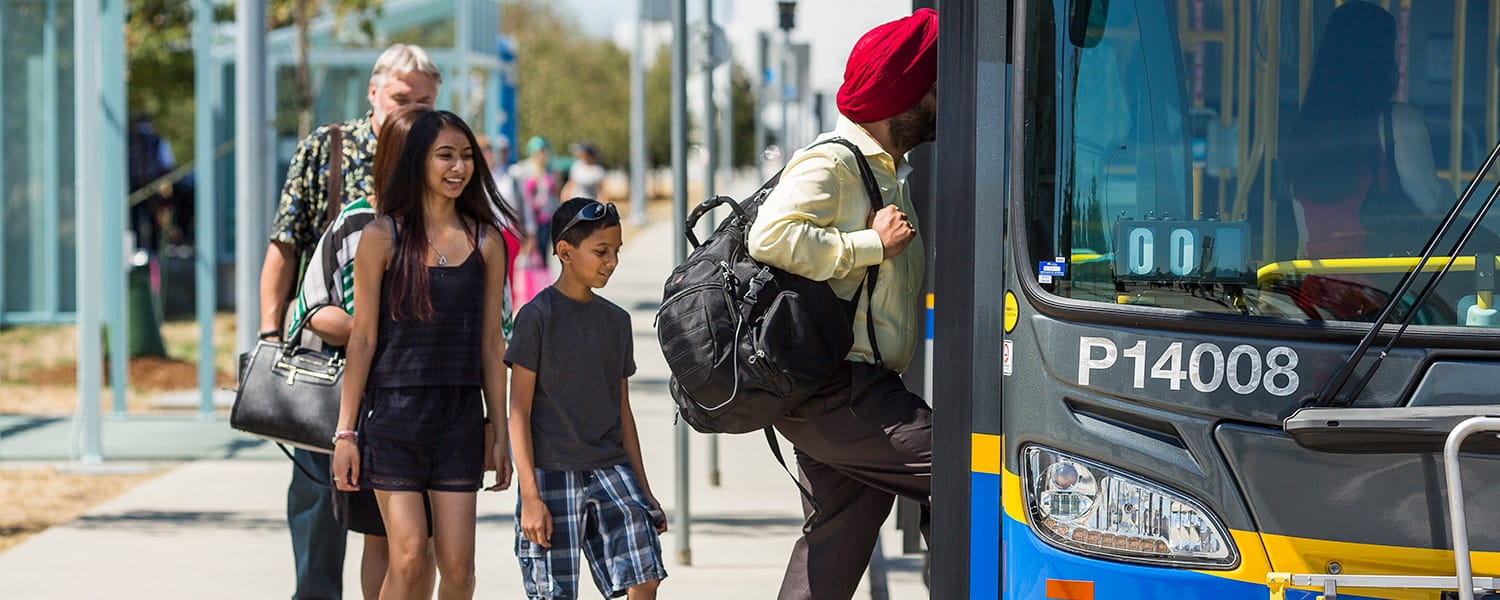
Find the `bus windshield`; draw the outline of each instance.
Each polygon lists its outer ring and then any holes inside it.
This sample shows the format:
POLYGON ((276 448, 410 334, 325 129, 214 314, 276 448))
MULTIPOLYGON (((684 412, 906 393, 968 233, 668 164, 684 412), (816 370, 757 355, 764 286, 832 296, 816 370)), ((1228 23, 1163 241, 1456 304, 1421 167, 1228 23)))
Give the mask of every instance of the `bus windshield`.
MULTIPOLYGON (((1373 321, 1404 274, 1415 267, 1424 245, 1496 143, 1500 91, 1495 60, 1500 34, 1500 3, 1434 0, 1413 11, 1410 0, 1355 1, 1056 0, 1036 3, 1027 11, 1028 59, 1028 119, 1056 125, 1027 129, 1025 241, 1040 284, 1052 294, 1088 301, 1291 319, 1373 321)), ((1500 326, 1491 298, 1500 240, 1500 219, 1486 217, 1467 245, 1454 249, 1457 231, 1440 241, 1430 272, 1455 255, 1454 267, 1427 302, 1417 306, 1414 292, 1396 300, 1398 319, 1410 314, 1417 325, 1500 326)), ((1473 207, 1496 186, 1493 172, 1477 191, 1473 207)))

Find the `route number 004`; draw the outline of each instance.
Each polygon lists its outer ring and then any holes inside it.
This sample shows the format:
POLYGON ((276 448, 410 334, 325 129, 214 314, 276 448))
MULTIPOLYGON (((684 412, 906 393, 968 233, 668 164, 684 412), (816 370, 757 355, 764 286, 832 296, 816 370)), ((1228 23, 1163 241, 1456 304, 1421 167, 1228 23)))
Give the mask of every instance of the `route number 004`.
MULTIPOLYGON (((1172 391, 1181 390, 1185 380, 1198 392, 1211 393, 1226 385, 1236 394, 1247 395, 1261 389, 1274 396, 1287 396, 1296 393, 1300 382, 1297 371, 1298 356, 1291 347, 1277 346, 1262 354, 1256 347, 1244 344, 1235 346, 1226 353, 1215 343, 1200 343, 1186 351, 1184 342, 1171 342, 1150 364, 1149 375, 1151 379, 1165 380, 1172 391)), ((1148 373, 1148 350, 1146 341, 1142 340, 1120 351, 1112 339, 1100 337, 1081 337, 1078 358, 1078 381, 1080 385, 1090 385, 1092 371, 1112 369, 1121 355, 1132 360, 1134 389, 1145 389, 1148 373)))

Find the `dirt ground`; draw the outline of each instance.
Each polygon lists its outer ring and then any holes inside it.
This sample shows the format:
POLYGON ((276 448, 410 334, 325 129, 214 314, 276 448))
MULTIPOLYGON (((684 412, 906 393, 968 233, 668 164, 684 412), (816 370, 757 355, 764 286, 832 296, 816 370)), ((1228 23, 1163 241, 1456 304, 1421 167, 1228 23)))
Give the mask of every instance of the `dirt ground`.
MULTIPOLYGON (((86 474, 65 472, 46 466, 0 467, 0 553, 50 526, 73 520, 95 505, 106 501, 159 474, 160 470, 128 474, 86 474)), ((70 415, 77 407, 76 374, 77 332, 73 326, 35 326, 0 330, 0 414, 70 415)), ((131 414, 160 413, 166 410, 151 405, 153 397, 160 392, 193 389, 197 384, 197 364, 180 357, 197 358, 199 329, 194 321, 165 323, 161 329, 170 357, 136 357, 129 362, 127 408, 131 414)), ((214 323, 216 354, 217 386, 234 386, 232 348, 233 315, 218 315, 214 323)), ((100 396, 106 410, 113 403, 107 385, 100 396)))
POLYGON ((0 512, 0 553, 5 551, 46 528, 78 517, 91 507, 115 497, 138 484, 155 477, 160 471, 136 474, 110 474, 104 475, 64 473, 51 468, 0 468, 0 505, 6 508, 0 512))
MULTIPOLYGON (((0 414, 57 415, 71 414, 76 408, 77 333, 73 326, 14 327, 0 332, 0 414)), ((127 411, 136 414, 166 410, 152 405, 153 398, 162 392, 194 389, 197 385, 198 325, 192 321, 164 323, 161 329, 169 357, 133 357, 128 368, 127 411)), ((232 354, 234 318, 232 314, 216 315, 214 327, 216 386, 234 387, 234 358, 232 354)), ((106 384, 100 400, 106 408, 112 406, 107 363, 100 381, 106 384)))

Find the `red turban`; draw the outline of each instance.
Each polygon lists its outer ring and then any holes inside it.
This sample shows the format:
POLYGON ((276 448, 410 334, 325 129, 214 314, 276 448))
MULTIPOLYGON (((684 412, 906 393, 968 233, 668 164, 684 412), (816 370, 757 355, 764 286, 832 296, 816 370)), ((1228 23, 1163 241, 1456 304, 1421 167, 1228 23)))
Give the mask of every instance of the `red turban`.
POLYGON ((933 9, 921 8, 911 15, 876 27, 860 38, 850 53, 842 85, 837 94, 837 106, 840 112, 853 121, 863 123, 879 121, 899 114, 917 105, 935 83, 937 70, 936 43, 938 32, 938 15, 933 9))

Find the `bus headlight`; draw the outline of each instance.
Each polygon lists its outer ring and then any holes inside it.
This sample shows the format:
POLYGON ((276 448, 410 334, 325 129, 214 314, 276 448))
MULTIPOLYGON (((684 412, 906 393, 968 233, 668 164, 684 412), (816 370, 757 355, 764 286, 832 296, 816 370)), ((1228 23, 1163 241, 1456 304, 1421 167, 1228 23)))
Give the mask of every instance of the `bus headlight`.
POLYGON ((1238 561, 1237 550, 1216 518, 1202 505, 1161 485, 1108 466, 1033 445, 1025 450, 1024 486, 1031 527, 1046 541, 1073 552, 1130 562, 1199 568, 1232 568, 1238 561))

